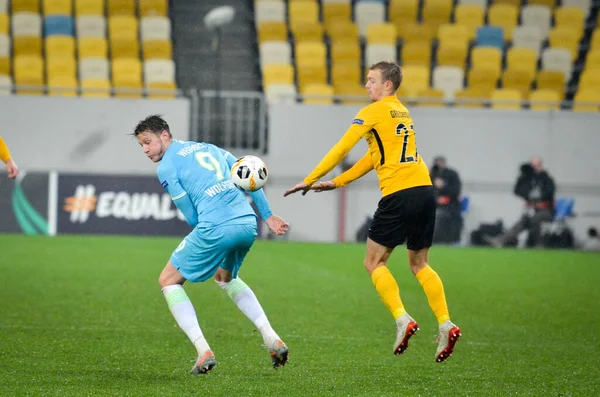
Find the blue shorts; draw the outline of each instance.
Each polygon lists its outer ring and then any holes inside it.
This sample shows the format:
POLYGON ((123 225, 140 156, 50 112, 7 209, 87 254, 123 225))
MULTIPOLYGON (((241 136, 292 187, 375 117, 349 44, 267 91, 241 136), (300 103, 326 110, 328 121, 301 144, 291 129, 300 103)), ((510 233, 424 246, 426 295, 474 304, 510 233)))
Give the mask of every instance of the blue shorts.
POLYGON ((238 219, 231 222, 212 227, 197 227, 189 234, 185 238, 174 251, 170 259, 172 264, 186 280, 193 282, 202 282, 212 277, 219 267, 223 268, 231 272, 235 279, 245 257, 256 238, 257 234, 256 218, 252 216, 238 219))

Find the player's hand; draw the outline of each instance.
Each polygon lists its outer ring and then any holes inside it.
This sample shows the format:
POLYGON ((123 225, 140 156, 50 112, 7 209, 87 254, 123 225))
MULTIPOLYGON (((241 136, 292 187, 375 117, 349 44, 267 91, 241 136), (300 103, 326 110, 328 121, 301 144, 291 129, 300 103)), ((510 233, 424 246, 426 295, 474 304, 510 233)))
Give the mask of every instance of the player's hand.
POLYGON ((337 188, 335 182, 331 181, 324 181, 318 183, 311 186, 311 190, 312 190, 318 193, 319 192, 327 191, 336 189, 337 188))
POLYGON ((303 182, 300 182, 290 189, 288 190, 284 193, 284 197, 286 197, 290 195, 299 191, 302 191, 302 195, 306 195, 306 193, 312 188, 303 182))
POLYGON ((16 178, 19 172, 19 170, 15 162, 11 159, 9 159, 6 164, 8 176, 11 180, 12 179, 16 178))
POLYGON ((273 215, 267 219, 266 222, 270 230, 274 233, 278 235, 282 235, 286 233, 288 231, 289 227, 289 223, 287 222, 282 218, 276 215, 273 215))

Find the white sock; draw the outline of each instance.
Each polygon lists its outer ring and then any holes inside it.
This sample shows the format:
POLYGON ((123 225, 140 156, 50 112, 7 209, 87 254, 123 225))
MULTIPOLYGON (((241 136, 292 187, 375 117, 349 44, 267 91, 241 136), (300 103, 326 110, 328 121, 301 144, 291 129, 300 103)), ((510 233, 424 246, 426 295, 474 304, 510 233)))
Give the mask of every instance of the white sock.
POLYGON ((217 281, 217 283, 231 298, 237 306, 256 327, 260 331, 264 341, 266 343, 274 339, 280 339, 277 334, 271 326, 268 319, 263 310, 254 293, 239 277, 229 282, 221 282, 217 281))
POLYGON ((201 355, 210 348, 201 330, 194 308, 181 284, 165 286, 162 290, 171 312, 180 327, 186 334, 195 347, 199 355, 201 355))

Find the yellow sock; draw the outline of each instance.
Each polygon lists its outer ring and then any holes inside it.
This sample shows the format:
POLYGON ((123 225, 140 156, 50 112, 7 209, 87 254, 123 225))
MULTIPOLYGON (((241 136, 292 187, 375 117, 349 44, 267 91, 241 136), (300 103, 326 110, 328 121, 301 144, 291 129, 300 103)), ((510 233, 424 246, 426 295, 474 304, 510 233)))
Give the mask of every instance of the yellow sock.
POLYGON ((450 318, 445 296, 443 284, 439 276, 429 265, 417 272, 416 277, 422 286, 428 299, 429 304, 434 313, 437 318, 439 324, 441 324, 450 318))
POLYGON ((381 299, 388 309, 396 319, 406 313, 404 306, 400 298, 399 287, 395 279, 386 266, 380 266, 372 272, 371 277, 374 285, 381 299))

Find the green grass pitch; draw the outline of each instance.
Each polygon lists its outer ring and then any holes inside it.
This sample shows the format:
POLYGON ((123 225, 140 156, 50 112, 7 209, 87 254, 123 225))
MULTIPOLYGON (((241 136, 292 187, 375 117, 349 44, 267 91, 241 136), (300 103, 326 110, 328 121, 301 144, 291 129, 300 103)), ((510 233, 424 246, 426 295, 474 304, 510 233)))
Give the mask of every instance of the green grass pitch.
POLYGON ((600 396, 600 255, 577 252, 470 249, 433 247, 429 260, 444 282, 452 319, 462 328, 463 336, 450 360, 441 364, 434 362, 436 322, 420 286, 407 267, 404 247, 393 253, 389 266, 399 283, 406 308, 421 327, 404 356, 391 354, 396 329, 392 318, 379 299, 362 265, 364 246, 352 244, 315 244, 257 242, 239 274, 255 291, 273 325, 290 347, 291 362, 275 372, 257 331, 213 281, 185 286, 194 305, 204 332, 219 363, 211 374, 199 377, 188 374, 196 357, 193 347, 170 314, 156 280, 179 239, 157 238, 62 236, 54 238, 1 235, 0 242, 0 396, 181 396, 204 395, 245 396, 507 396, 600 396))

